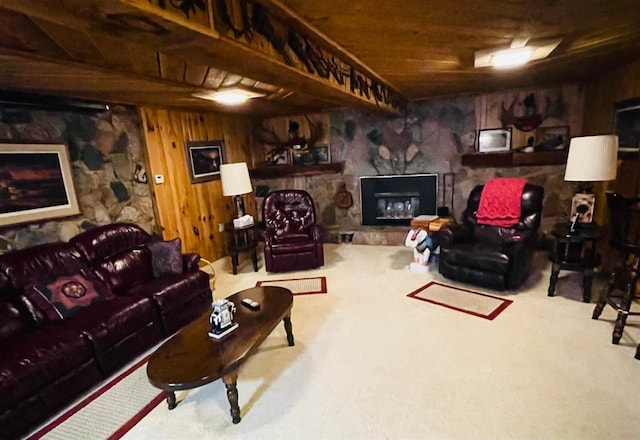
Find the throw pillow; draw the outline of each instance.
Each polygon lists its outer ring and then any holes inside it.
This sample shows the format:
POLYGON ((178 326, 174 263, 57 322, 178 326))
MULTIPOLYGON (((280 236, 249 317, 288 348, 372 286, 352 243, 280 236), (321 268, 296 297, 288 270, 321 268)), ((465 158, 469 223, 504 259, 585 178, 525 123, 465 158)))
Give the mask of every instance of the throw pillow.
POLYGON ((152 268, 155 279, 168 275, 183 274, 183 267, 181 249, 181 242, 179 237, 172 240, 155 242, 148 245, 152 255, 152 268))
POLYGON ((30 298, 41 311, 51 320, 60 320, 73 316, 85 308, 95 303, 103 301, 111 296, 105 286, 97 278, 80 274, 74 275, 62 276, 47 284, 35 284, 31 290, 30 298))

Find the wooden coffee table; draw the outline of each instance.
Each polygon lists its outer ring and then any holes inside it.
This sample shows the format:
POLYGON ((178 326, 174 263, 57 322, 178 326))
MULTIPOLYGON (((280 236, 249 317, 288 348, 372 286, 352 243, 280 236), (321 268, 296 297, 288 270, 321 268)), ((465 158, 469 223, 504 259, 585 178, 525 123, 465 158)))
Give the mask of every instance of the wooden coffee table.
POLYGON ((177 406, 175 391, 195 388, 220 379, 225 383, 233 424, 241 421, 237 387, 238 368, 257 348, 277 325, 283 319, 289 346, 294 345, 290 315, 293 303, 292 291, 284 288, 268 286, 251 288, 236 293, 227 298, 236 305, 235 321, 240 325, 235 331, 219 340, 212 339, 207 334, 210 329, 209 311, 181 330, 157 349, 150 358, 147 367, 147 376, 152 385, 165 391, 169 410, 173 409, 177 406), (254 311, 241 304, 243 298, 249 298, 260 303, 260 309, 254 311))

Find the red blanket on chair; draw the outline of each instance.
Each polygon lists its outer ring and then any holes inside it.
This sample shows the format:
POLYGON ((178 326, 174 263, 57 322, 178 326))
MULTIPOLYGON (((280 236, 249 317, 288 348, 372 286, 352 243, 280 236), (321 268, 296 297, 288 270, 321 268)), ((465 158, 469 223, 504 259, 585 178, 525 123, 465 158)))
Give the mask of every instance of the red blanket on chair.
POLYGON ((521 201, 523 189, 527 182, 525 179, 513 178, 497 178, 489 181, 483 189, 476 217, 479 224, 508 227, 518 223, 521 215, 521 201))

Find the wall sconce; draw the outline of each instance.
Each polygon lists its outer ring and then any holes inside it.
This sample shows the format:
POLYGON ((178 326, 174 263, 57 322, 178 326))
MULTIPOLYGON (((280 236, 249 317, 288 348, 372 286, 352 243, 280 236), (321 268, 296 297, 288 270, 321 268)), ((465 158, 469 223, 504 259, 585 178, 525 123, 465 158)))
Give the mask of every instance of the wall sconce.
POLYGON ((252 193, 252 186, 249 175, 247 165, 244 161, 240 163, 222 164, 220 168, 220 172, 223 195, 226 196, 233 196, 236 204, 237 212, 237 217, 240 218, 244 216, 245 212, 242 194, 252 193))
POLYGON ((581 222, 581 226, 586 226, 591 224, 595 202, 595 194, 593 194, 590 182, 615 180, 617 171, 618 138, 615 134, 594 136, 576 137, 571 139, 564 180, 580 182, 578 189, 572 200, 572 221, 571 232, 574 232, 577 224, 581 222))

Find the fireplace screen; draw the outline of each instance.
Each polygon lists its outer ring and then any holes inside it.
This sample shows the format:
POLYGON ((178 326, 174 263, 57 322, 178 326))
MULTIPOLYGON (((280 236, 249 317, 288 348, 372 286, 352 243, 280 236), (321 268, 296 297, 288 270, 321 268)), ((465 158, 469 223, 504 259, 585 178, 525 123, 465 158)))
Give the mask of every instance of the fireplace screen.
POLYGON ((360 178, 362 221, 362 225, 409 225, 411 219, 419 215, 436 215, 438 174, 416 174, 414 175, 372 176, 365 176, 360 178))

